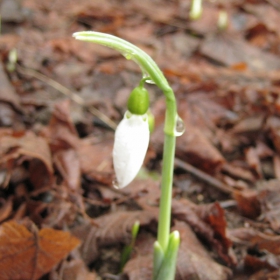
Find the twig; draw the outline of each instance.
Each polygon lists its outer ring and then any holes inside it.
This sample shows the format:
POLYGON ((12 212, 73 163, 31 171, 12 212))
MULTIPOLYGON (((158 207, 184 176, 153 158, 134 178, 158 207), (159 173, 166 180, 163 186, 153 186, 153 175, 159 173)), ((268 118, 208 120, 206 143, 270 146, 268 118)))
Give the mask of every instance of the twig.
POLYGON ((23 67, 17 64, 17 68, 22 74, 31 76, 36 78, 40 80, 49 85, 57 90, 61 93, 71 98, 71 100, 87 109, 92 114, 97 117, 112 129, 115 130, 117 126, 115 122, 114 122, 99 110, 93 107, 88 107, 83 99, 78 95, 72 92, 71 90, 52 79, 32 69, 23 67))
POLYGON ((232 188, 231 188, 222 182, 214 178, 208 174, 181 160, 177 158, 175 158, 174 165, 175 163, 175 166, 179 167, 187 171, 204 181, 216 188, 225 193, 232 194, 233 192, 232 188))

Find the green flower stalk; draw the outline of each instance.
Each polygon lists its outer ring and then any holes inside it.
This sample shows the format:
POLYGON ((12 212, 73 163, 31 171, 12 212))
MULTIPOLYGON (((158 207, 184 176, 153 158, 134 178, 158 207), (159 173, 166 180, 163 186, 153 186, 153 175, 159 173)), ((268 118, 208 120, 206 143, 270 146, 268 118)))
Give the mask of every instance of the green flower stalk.
MULTIPOLYGON (((128 111, 119 126, 126 127, 120 129, 123 134, 118 139, 118 127, 116 132, 115 145, 123 147, 127 145, 131 148, 131 142, 137 143, 137 138, 129 141, 123 139, 124 131, 130 127, 129 129, 133 129, 137 126, 142 127, 140 135, 145 135, 148 127, 148 118, 146 114, 148 109, 148 95, 143 85, 145 81, 150 81, 160 88, 163 92, 166 98, 166 109, 164 130, 165 136, 164 142, 163 161, 161 191, 159 220, 157 240, 154 245, 154 257, 153 280, 170 280, 174 279, 176 270, 176 259, 180 240, 178 230, 170 234, 171 214, 172 185, 173 181, 174 160, 176 136, 183 134, 182 125, 182 120, 178 117, 175 97, 172 89, 160 69, 151 57, 143 51, 134 45, 126 41, 115 36, 98 32, 88 31, 74 33, 73 35, 76 39, 95 43, 103 45, 118 51, 128 59, 135 61, 139 66, 143 73, 143 78, 140 82, 139 86, 132 91, 128 101, 128 111), (180 127, 180 131, 176 130, 180 127)), ((126 175, 127 172, 135 162, 131 153, 125 157, 129 159, 129 164, 122 158, 116 161, 121 162, 127 169, 123 172, 124 169, 115 170, 118 177, 118 173, 123 174, 116 179, 122 181, 122 188, 134 179, 135 174, 128 179, 126 175)), ((133 168, 135 171, 139 166, 139 162, 143 162, 137 157, 137 167, 133 168)), ((142 149, 141 156, 147 152, 142 149)), ((147 141, 147 136, 144 141, 147 141)))

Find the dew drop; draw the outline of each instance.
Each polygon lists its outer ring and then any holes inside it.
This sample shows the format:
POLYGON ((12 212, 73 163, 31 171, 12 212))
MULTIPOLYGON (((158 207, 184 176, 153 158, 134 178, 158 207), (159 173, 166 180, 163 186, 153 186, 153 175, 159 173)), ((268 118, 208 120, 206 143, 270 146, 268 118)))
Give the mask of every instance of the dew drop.
POLYGON ((117 180, 118 179, 114 179, 112 182, 113 187, 116 189, 120 189, 119 184, 117 180))
POLYGON ((185 125, 182 119, 177 115, 176 123, 175 134, 176 137, 180 136, 184 133, 185 129, 185 125))
POLYGON ((155 84, 155 82, 150 78, 149 74, 143 71, 143 74, 142 78, 147 80, 144 81, 149 84, 155 84))
POLYGON ((131 60, 133 57, 134 56, 130 53, 123 53, 123 55, 127 60, 131 60))

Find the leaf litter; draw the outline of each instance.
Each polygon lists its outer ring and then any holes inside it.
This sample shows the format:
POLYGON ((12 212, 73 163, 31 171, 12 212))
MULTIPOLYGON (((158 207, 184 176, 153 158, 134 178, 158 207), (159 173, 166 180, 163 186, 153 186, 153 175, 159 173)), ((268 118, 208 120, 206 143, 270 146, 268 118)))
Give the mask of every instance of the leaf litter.
POLYGON ((0 8, 4 13, 0 43, 1 60, 0 75, 0 236, 1 279, 151 279, 152 267, 152 245, 156 237, 157 220, 160 191, 160 174, 163 139, 164 100, 156 88, 149 86, 152 96, 151 110, 155 116, 156 125, 145 162, 145 179, 139 179, 123 190, 117 190, 112 187, 114 177, 111 154, 113 143, 113 129, 121 118, 125 96, 139 80, 141 72, 132 62, 126 61, 117 53, 106 48, 73 40, 70 34, 82 30, 93 30, 115 34, 131 41, 149 53, 160 66, 176 93, 180 115, 185 122, 186 132, 177 141, 174 179, 172 218, 173 228, 180 231, 181 237, 176 279, 279 279, 279 180, 280 176, 279 103, 279 27, 276 23, 280 16, 278 1, 229 1, 225 4, 205 1, 202 17, 195 22, 189 19, 189 4, 184 1, 164 1, 164 5, 158 1, 130 1, 121 5, 119 1, 58 1, 40 2, 32 0, 19 1, 2 1, 0 8), (131 228, 138 219, 141 229, 130 259, 121 274, 119 267, 122 249, 131 240, 131 228), (220 8, 228 13, 228 28, 220 31, 217 24, 220 8), (9 52, 15 48, 18 59, 10 69, 9 52))

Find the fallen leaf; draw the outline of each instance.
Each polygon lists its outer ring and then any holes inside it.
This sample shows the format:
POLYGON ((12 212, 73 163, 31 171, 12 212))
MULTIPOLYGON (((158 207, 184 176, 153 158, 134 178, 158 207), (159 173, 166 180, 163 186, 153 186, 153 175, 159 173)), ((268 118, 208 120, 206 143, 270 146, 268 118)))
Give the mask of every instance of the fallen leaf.
POLYGON ((279 265, 275 264, 277 263, 277 259, 272 256, 271 254, 267 256, 258 257, 247 254, 244 259, 244 263, 245 269, 250 271, 250 273, 262 270, 263 269, 270 271, 272 271, 276 269, 274 268, 279 268, 279 265))
POLYGON ((227 162, 222 165, 221 170, 224 174, 227 174, 234 178, 241 179, 247 182, 255 182, 256 180, 252 173, 249 169, 247 165, 242 162, 235 161, 233 162, 227 162))
POLYGON ((62 275, 61 279, 64 280, 96 280, 98 279, 96 274, 92 272, 89 272, 88 268, 86 267, 84 262, 81 260, 72 260, 64 263, 59 275, 62 275))
POLYGON ((257 218, 261 213, 261 209, 260 202, 258 198, 258 194, 256 190, 245 189, 241 191, 236 191, 233 193, 234 199, 235 199, 237 203, 238 209, 243 216, 253 219, 257 218))
POLYGON ((54 158, 53 160, 57 168, 65 181, 70 189, 73 190, 79 190, 81 177, 80 162, 77 153, 74 149, 69 149, 65 150, 61 150, 54 154, 54 158))
POLYGON ((78 147, 80 143, 80 140, 70 115, 70 100, 65 100, 60 102, 55 105, 48 127, 41 133, 49 140, 51 149, 54 154, 58 150, 78 147))
POLYGON ((216 35, 209 35, 207 39, 203 42, 200 50, 202 54, 223 64, 227 66, 231 66, 240 63, 246 63, 249 69, 256 71, 260 71, 273 70, 280 69, 280 61, 279 57, 273 54, 266 52, 262 51, 258 48, 252 46, 244 40, 237 37, 232 34, 219 33, 216 35))
POLYGON ((100 247, 109 246, 109 245, 122 243, 127 244, 131 238, 131 231, 132 227, 136 221, 139 221, 140 226, 147 226, 155 220, 157 216, 157 211, 156 214, 149 210, 150 211, 132 211, 111 213, 100 217, 94 220, 96 225, 85 224, 75 228, 73 232, 75 236, 84 241, 81 247, 81 251, 84 261, 88 264, 92 263, 98 256, 100 247))
POLYGON ((36 159, 41 161, 44 164, 45 172, 46 170, 50 177, 53 173, 52 161, 49 146, 46 139, 42 137, 36 135, 30 131, 26 131, 28 132, 18 135, 17 136, 15 132, 10 135, 5 135, 0 138, 0 154, 2 158, 2 161, 9 158, 16 159, 20 157, 20 156, 24 156, 28 159, 36 159))
POLYGON ((84 139, 80 141, 80 145, 77 147, 77 151, 81 166, 81 170, 83 174, 84 174, 89 178, 93 179, 105 184, 112 186, 113 178, 112 152, 113 148, 113 138, 105 141, 101 141, 98 143, 91 143, 90 139, 84 139))
POLYGON ((214 261, 206 250, 201 244, 193 232, 188 225, 182 222, 177 222, 171 231, 177 230, 179 231, 181 240, 177 260, 177 267, 176 280, 192 279, 211 280, 224 280, 229 278, 232 274, 230 269, 223 266, 214 261))
POLYGON ((270 138, 273 142, 275 148, 278 153, 280 153, 280 118, 276 116, 271 116, 267 119, 266 124, 266 125, 269 130, 269 134, 270 138))
POLYGON ((234 264, 236 261, 234 257, 231 252, 231 242, 226 234, 226 223, 223 210, 219 204, 217 203, 206 205, 197 206, 197 205, 185 199, 179 200, 173 200, 172 205, 172 215, 178 220, 183 221, 190 225, 196 234, 208 242, 217 252, 222 259, 230 265, 234 264))
POLYGON ((258 184, 258 193, 257 197, 259 201, 261 209, 261 215, 260 217, 262 221, 267 222, 269 223, 271 227, 275 232, 280 233, 280 219, 279 215, 280 209, 280 195, 279 184, 280 180, 276 179, 274 180, 264 181, 260 181, 258 184))
POLYGON ((1 204, 0 211, 0 222, 4 221, 6 219, 11 215, 13 208, 13 197, 11 196, 6 200, 0 198, 0 206, 1 204))
POLYGON ((251 147, 245 150, 245 152, 246 160, 248 164, 252 169, 259 179, 263 178, 261 163, 259 158, 257 154, 257 150, 255 148, 251 147))
POLYGON ((247 3, 244 7, 245 11, 246 11, 254 15, 271 31, 277 32, 279 35, 280 31, 279 26, 276 24, 280 19, 279 11, 270 5, 264 4, 255 5, 247 3))
POLYGON ((0 101, 2 101, 10 103, 16 109, 20 111, 21 111, 21 106, 19 96, 17 95, 6 74, 4 71, 4 68, 2 62, 0 64, 0 81, 1 85, 0 94, 0 101))
POLYGON ((67 232, 56 230, 49 228, 45 228, 38 231, 32 223, 31 229, 29 229, 23 225, 17 223, 12 220, 1 225, 0 230, 0 278, 10 280, 25 280, 38 279, 43 275, 51 270, 51 268, 62 260, 72 250, 78 246, 80 242, 78 239, 72 236, 67 232))
POLYGON ((238 228, 234 229, 231 229, 228 231, 229 237, 234 243, 239 243, 244 244, 244 242, 246 243, 249 248, 256 248, 259 252, 267 250, 269 252, 276 255, 280 255, 280 236, 278 235, 262 233, 252 228, 238 228))

